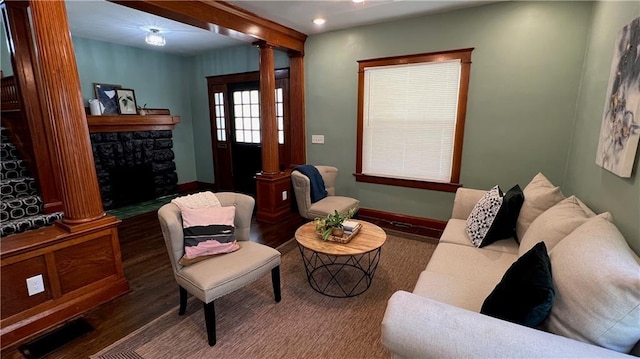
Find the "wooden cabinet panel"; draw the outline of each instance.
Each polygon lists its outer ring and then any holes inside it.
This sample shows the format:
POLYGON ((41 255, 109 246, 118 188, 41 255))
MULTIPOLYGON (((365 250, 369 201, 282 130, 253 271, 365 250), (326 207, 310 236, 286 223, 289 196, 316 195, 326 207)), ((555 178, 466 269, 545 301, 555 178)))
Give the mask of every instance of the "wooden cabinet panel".
POLYGON ((290 213, 291 200, 290 185, 290 176, 284 173, 280 173, 275 175, 269 175, 259 174, 256 176, 257 194, 257 220, 269 223, 276 223, 281 221, 288 217, 290 213), (286 199, 283 199, 283 194, 286 190, 286 199))
POLYGON ((51 288, 50 282, 48 278, 46 264, 44 256, 37 256, 27 260, 8 265, 2 267, 1 286, 1 315, 2 319, 6 318, 32 307, 52 299, 51 288), (26 279, 37 275, 41 274, 43 277, 45 291, 29 297, 26 283, 26 279))
POLYGON ((72 232, 67 232, 60 226, 54 226, 5 238, 0 242, 1 246, 0 254, 2 267, 1 278, 1 300, 0 343, 5 347, 34 336, 82 313, 87 310, 127 292, 129 288, 123 272, 116 226, 120 223, 115 217, 107 216, 103 219, 84 225, 75 225, 72 232), (37 274, 43 274, 45 292, 29 297, 26 288, 26 279, 37 274))
POLYGON ((115 274, 117 274, 117 271, 111 237, 110 235, 105 235, 89 241, 55 251, 54 256, 61 289, 63 295, 72 291, 83 287, 115 274))

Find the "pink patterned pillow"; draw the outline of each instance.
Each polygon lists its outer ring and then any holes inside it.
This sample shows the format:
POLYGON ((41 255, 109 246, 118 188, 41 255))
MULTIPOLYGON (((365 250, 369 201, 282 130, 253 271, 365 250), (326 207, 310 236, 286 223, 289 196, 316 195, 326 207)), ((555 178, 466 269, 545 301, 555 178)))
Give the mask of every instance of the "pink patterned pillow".
POLYGON ((179 262, 182 265, 188 265, 207 258, 212 255, 227 253, 232 252, 240 248, 235 239, 234 232, 235 206, 224 207, 182 208, 181 210, 183 225, 185 254, 179 262))

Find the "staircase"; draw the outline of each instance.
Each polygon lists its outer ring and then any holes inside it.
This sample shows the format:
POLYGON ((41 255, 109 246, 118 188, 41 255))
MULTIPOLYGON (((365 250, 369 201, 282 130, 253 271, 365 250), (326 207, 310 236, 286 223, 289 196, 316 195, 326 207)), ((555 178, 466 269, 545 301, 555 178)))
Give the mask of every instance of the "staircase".
POLYGON ((44 214, 43 202, 38 193, 34 178, 30 176, 25 164, 20 158, 19 152, 9 138, 6 128, 2 127, 0 131, 0 236, 2 237, 50 225, 63 216, 62 212, 44 214))

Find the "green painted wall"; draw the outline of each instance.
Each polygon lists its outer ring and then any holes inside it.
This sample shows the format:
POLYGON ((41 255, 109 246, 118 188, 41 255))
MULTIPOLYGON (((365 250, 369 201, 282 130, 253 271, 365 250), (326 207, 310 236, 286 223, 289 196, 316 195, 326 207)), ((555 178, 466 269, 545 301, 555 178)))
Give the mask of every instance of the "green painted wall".
MULTIPOLYGON (((357 60, 470 47, 474 47, 461 178, 465 187, 486 188, 498 183, 506 189, 516 182, 524 186, 540 170, 568 195, 576 194, 596 211, 612 211, 617 226, 640 253, 640 185, 637 173, 638 159, 631 179, 622 179, 595 165, 595 154, 615 36, 621 27, 640 14, 640 2, 506 2, 468 9, 310 36, 307 42, 305 55, 307 139, 308 162, 339 166, 338 192, 360 198, 363 207, 430 218, 447 219, 450 214, 453 195, 449 193, 358 183, 352 177, 355 167, 357 60), (325 134, 325 145, 310 144, 311 134, 325 134)), ((214 182, 206 81, 204 77, 259 70, 259 51, 255 47, 242 46, 212 51, 195 56, 182 56, 78 38, 73 38, 84 100, 93 98, 93 82, 116 83, 135 90, 138 103, 160 108, 169 108, 183 120, 173 133, 179 183, 194 181, 214 182)), ((5 75, 8 53, 3 32, 0 58, 5 75)), ((288 67, 287 54, 276 52, 276 68, 288 67)))
MULTIPOLYGON (((198 180, 213 183, 214 179, 206 80, 207 76, 259 71, 259 48, 250 45, 233 47, 206 52, 195 56, 181 56, 82 38, 74 37, 73 42, 79 70, 83 98, 85 102, 94 97, 93 82, 119 84, 126 88, 134 88, 138 105, 146 104, 151 108, 169 108, 172 114, 181 116, 181 122, 174 131, 174 148, 179 184, 198 180)), ((274 51, 276 69, 289 67, 289 60, 285 52, 274 51)))
POLYGON ((354 181, 356 142, 357 60, 363 59, 473 47, 471 74, 461 176, 464 187, 489 188, 497 183, 506 189, 518 182, 523 188, 537 172, 541 171, 554 183, 561 186, 564 176, 593 3, 585 2, 505 2, 462 10, 310 36, 305 47, 305 61, 307 140, 308 163, 336 165, 340 170, 336 192, 360 198, 362 207, 398 213, 445 220, 450 217, 453 194, 440 192, 361 183, 354 181), (325 134, 325 145, 310 144, 311 134, 325 134))
MULTIPOLYGON (((199 181, 211 183, 215 182, 214 173, 214 167, 212 153, 211 130, 208 105, 208 94, 206 77, 211 76, 255 71, 259 71, 259 48, 247 45, 210 51, 190 58, 190 66, 193 72, 190 85, 191 93, 191 102, 193 117, 193 143, 195 151, 197 177, 199 181)), ((285 52, 274 51, 275 68, 284 68, 289 67, 289 59, 285 52)))
POLYGON ((5 26, 4 17, 0 17, 0 24, 1 25, 0 32, 0 68, 2 71, 4 76, 9 76, 13 75, 13 71, 11 63, 9 48, 8 43, 7 34, 5 30, 5 26))
POLYGON ((640 157, 640 150, 636 155, 634 170, 631 178, 621 178, 596 165, 595 160, 598 141, 615 42, 618 31, 632 20, 640 15, 640 2, 611 2, 605 1, 594 4, 593 17, 582 78, 582 82, 573 131, 573 137, 567 162, 567 171, 563 188, 564 193, 575 194, 597 212, 610 211, 613 215, 614 221, 636 253, 640 253, 640 182, 638 172, 640 157))
POLYGON ((193 70, 187 57, 104 42, 74 37, 73 42, 82 90, 82 95, 86 105, 89 99, 95 98, 93 83, 119 84, 124 88, 134 89, 137 103, 141 106, 145 104, 151 108, 169 108, 172 114, 180 116, 181 120, 173 132, 173 147, 179 183, 191 182, 197 179, 195 168, 195 157, 193 143, 193 131, 190 89, 193 70))

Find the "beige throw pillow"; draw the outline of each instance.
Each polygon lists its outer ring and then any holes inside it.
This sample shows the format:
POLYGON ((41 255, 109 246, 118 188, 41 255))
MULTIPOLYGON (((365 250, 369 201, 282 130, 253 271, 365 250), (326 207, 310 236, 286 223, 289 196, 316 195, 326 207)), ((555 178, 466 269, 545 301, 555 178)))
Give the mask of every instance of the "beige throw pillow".
MULTIPOLYGON (((561 201, 542 213, 531 223, 520 242, 519 252, 519 256, 521 256, 532 248, 540 241, 544 241, 546 246, 547 250, 551 250, 564 238, 590 218, 594 217, 595 213, 591 210, 575 196, 571 196, 561 201)), ((598 216, 600 216, 606 219, 610 219, 610 214, 607 212, 598 216)))
POLYGON ((524 202, 521 208, 516 225, 517 240, 521 241, 531 223, 542 213, 565 198, 560 189, 552 184, 542 173, 538 173, 527 186, 523 189, 524 197, 524 202))
POLYGON ((630 248, 620 232, 613 224, 602 218, 593 218, 575 230, 554 247, 549 253, 556 295, 550 316, 543 324, 544 329, 556 334, 597 345, 627 354, 640 339, 640 259, 630 248))

